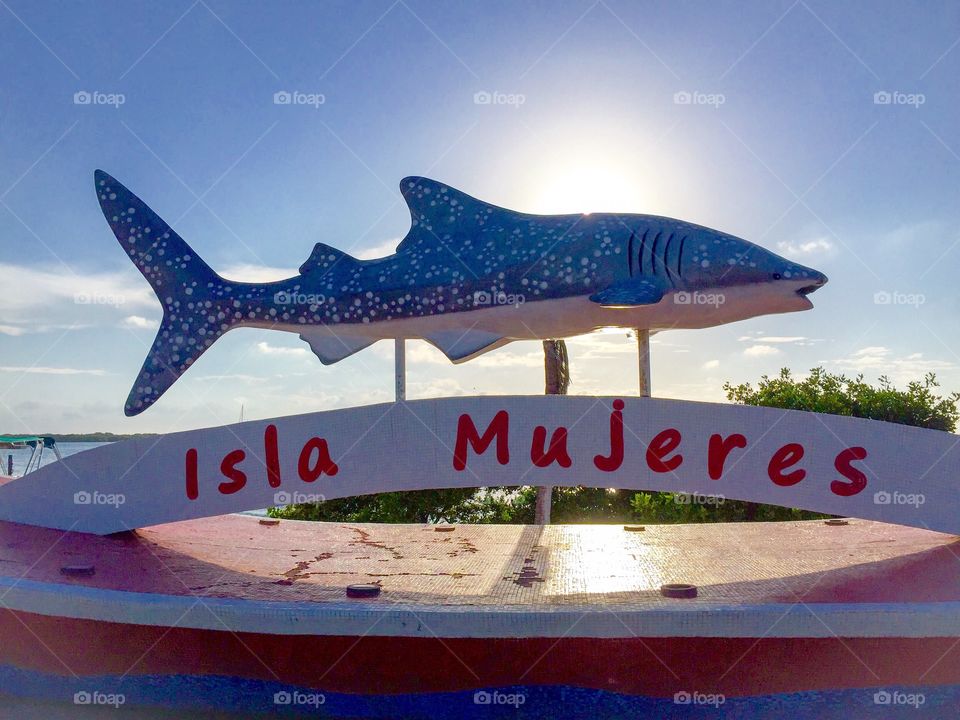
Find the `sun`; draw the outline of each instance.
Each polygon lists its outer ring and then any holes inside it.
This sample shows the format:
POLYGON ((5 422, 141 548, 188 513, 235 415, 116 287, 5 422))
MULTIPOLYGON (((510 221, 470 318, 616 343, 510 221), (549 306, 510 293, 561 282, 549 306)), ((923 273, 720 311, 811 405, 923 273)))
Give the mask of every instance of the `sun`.
POLYGON ((627 169, 613 164, 592 164, 577 163, 546 171, 537 186, 532 199, 532 210, 538 213, 551 214, 558 213, 643 212, 644 198, 646 194, 638 176, 627 169))

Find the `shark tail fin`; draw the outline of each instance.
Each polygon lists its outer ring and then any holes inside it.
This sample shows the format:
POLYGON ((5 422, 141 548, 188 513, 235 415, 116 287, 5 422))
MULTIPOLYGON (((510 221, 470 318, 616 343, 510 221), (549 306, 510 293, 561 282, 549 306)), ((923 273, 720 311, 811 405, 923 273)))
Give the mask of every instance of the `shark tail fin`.
POLYGON ((218 338, 232 326, 232 318, 215 308, 211 311, 205 299, 210 295, 210 288, 227 283, 199 258, 186 242, 137 196, 105 172, 96 170, 95 185, 103 214, 120 244, 151 286, 163 305, 163 317, 157 335, 125 404, 125 415, 132 416, 141 413, 153 404, 193 363, 218 338))

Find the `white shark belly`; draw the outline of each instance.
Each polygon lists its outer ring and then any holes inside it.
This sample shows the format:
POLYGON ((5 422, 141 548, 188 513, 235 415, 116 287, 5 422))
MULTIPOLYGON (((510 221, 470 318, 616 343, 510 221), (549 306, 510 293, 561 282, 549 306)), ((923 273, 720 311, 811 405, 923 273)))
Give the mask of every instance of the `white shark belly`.
MULTIPOLYGON (((404 318, 368 323, 341 323, 325 328, 338 337, 368 338, 372 340, 401 338, 428 339, 442 333, 481 331, 511 340, 526 340, 546 337, 563 338, 586 334, 604 327, 643 328, 652 330, 705 328, 768 314, 806 310, 811 305, 806 298, 795 294, 773 293, 757 287, 669 292, 657 304, 626 308, 602 307, 584 295, 558 299, 498 304, 463 312, 404 318)), ((299 324, 285 324, 271 328, 301 334, 315 326, 299 324)))

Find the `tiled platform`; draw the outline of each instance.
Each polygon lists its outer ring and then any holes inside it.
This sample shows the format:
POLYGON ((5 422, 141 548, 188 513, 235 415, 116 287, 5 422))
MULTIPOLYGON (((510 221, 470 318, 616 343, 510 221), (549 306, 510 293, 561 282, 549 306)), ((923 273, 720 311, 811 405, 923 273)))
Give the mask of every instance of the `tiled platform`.
POLYGON ((383 591, 378 603, 406 602, 466 608, 473 606, 531 608, 599 603, 630 608, 677 603, 659 596, 661 583, 682 582, 699 586, 699 600, 726 604, 931 602, 960 600, 960 545, 952 535, 852 519, 847 525, 831 526, 821 522, 677 525, 647 525, 643 531, 626 531, 622 525, 458 526, 443 533, 434 526, 296 522, 262 523, 254 516, 233 515, 154 527, 107 538, 0 522, 0 576, 136 592, 256 600, 310 602, 343 601, 346 584, 378 583, 383 591), (93 564, 93 576, 67 577, 60 573, 62 565, 93 564))

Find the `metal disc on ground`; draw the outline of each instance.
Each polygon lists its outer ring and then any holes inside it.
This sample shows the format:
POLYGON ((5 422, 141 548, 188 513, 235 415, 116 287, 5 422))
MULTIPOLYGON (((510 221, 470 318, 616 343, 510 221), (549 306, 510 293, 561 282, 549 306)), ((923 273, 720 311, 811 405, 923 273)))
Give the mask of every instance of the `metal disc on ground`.
POLYGON ((353 585, 348 585, 346 591, 347 597, 356 598, 364 598, 379 597, 381 590, 380 586, 373 584, 355 584, 353 585))
POLYGON ((76 565, 72 565, 62 566, 60 569, 61 574, 69 576, 91 576, 95 574, 95 567, 92 565, 84 565, 78 564, 76 565))
POLYGON ((663 584, 660 589, 661 595, 670 598, 685 599, 696 598, 698 593, 697 586, 684 583, 663 584))

